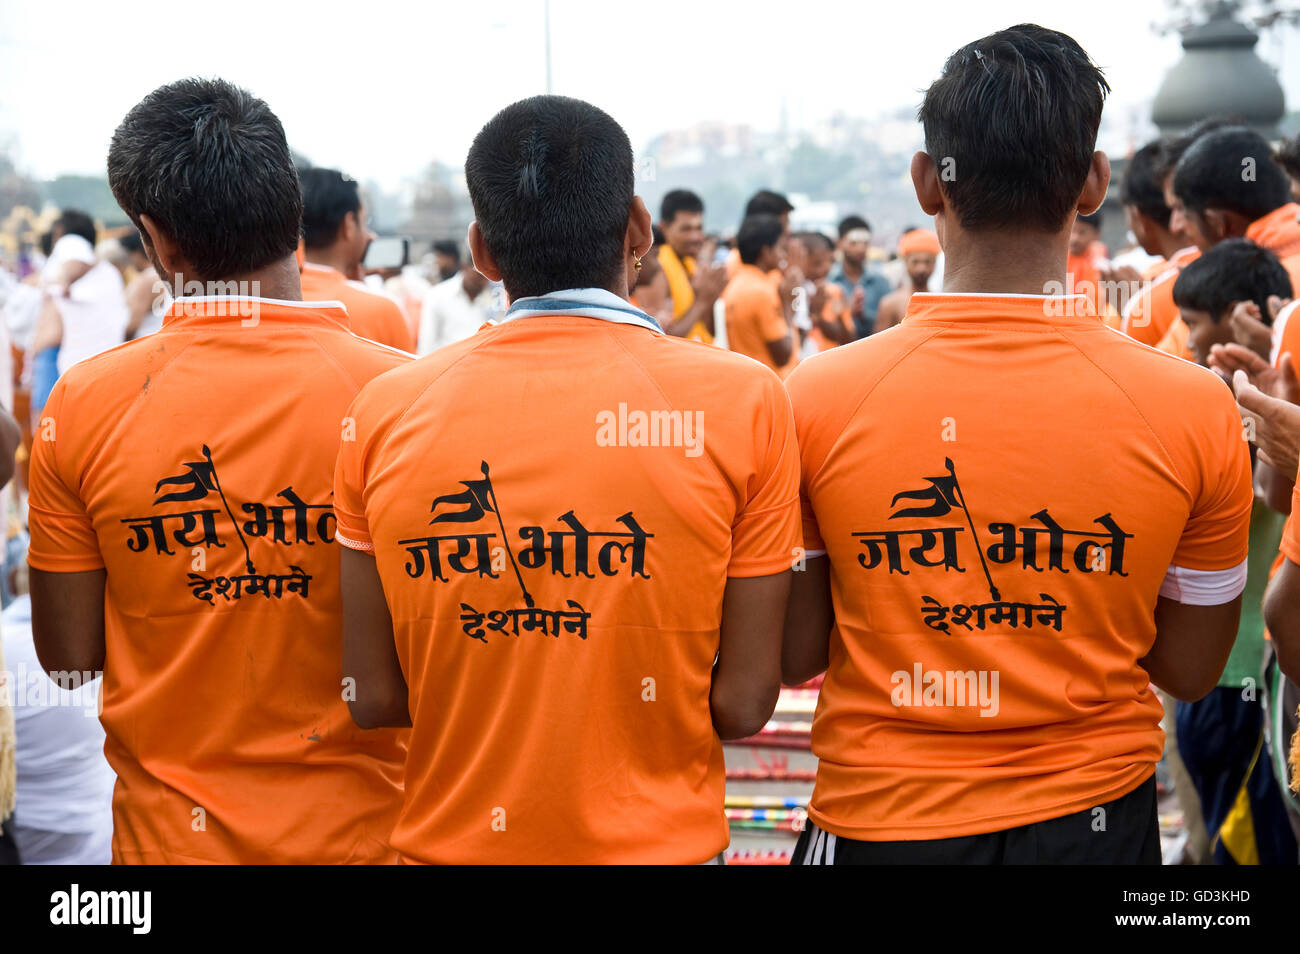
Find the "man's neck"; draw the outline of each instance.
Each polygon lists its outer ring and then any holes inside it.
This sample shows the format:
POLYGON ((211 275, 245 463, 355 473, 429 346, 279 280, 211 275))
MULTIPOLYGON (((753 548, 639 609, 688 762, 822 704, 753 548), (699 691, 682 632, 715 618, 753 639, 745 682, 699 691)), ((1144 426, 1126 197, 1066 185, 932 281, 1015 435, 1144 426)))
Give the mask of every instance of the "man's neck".
POLYGON ((228 295, 236 295, 240 298, 271 298, 287 302, 303 302, 303 286, 298 271, 298 261, 291 255, 255 271, 206 282, 209 289, 220 289, 228 295))
POLYGON ((1176 253, 1192 244, 1189 239, 1166 231, 1160 237, 1158 254, 1167 260, 1172 259, 1176 253))
POLYGON ((304 249, 304 260, 309 263, 334 269, 347 277, 351 277, 357 263, 348 259, 349 257, 334 247, 319 249, 304 249))
POLYGON ((843 270, 846 277, 853 281, 859 280, 865 269, 865 260, 858 263, 854 263, 845 258, 842 263, 843 270))
POLYGON ((928 292, 929 278, 922 282, 918 282, 909 277, 910 294, 920 293, 924 293, 928 292))
POLYGON ((948 293, 1031 294, 1068 293, 1066 282, 1066 260, 1068 249, 1068 232, 1035 235, 1027 239, 1024 232, 999 232, 963 233, 949 236, 945 248, 945 265, 943 291, 948 293))

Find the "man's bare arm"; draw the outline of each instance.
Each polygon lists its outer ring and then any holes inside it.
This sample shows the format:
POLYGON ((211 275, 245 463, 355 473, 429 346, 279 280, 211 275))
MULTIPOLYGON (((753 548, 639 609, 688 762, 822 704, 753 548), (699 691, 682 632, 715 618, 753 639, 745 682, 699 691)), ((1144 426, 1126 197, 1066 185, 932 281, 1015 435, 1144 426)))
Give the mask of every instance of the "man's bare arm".
POLYGON ((107 572, 103 569, 71 573, 49 572, 31 568, 29 578, 34 643, 38 658, 46 671, 102 672, 105 657, 104 598, 107 572))
POLYGON ((8 484, 14 475, 16 463, 16 453, 22 441, 22 436, 20 427, 9 411, 0 406, 0 488, 8 484))
POLYGON ((828 665, 829 641, 834 622, 829 573, 829 559, 824 555, 806 559, 805 569, 794 573, 789 602, 784 623, 784 634, 782 652, 782 681, 787 685, 798 685, 825 671, 828 665))
POLYGON ((410 726, 408 687, 400 666, 395 646, 392 622, 374 556, 341 546, 341 573, 340 580, 343 609, 343 633, 342 668, 343 676, 354 680, 355 698, 348 703, 354 722, 362 728, 397 727, 410 726))
POLYGON ((710 702, 714 727, 721 739, 745 738, 758 732, 773 714, 780 691, 782 627, 790 586, 791 571, 787 570, 770 576, 728 579, 723 600, 719 654, 713 673, 710 702))
POLYGON ((1193 702, 1205 696, 1214 688, 1222 674, 1237 634, 1242 600, 1239 596, 1227 603, 1206 606, 1186 604, 1164 597, 1158 597, 1155 613, 1157 636, 1149 652, 1139 663, 1157 686, 1184 702, 1193 702))

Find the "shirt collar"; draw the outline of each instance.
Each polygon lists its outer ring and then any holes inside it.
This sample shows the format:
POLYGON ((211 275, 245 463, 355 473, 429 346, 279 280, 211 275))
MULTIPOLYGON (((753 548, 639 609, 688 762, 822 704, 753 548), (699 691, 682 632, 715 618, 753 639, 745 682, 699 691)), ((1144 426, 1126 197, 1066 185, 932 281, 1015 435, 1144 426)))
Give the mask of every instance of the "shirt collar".
POLYGON ((1287 258, 1300 252, 1300 223, 1296 220, 1300 214, 1300 204, 1292 202, 1284 205, 1251 223, 1246 229, 1245 236, 1259 245, 1272 251, 1280 258, 1287 258))
POLYGON ((502 323, 521 318, 545 316, 571 316, 595 318, 616 323, 640 326, 659 334, 663 334, 662 328, 654 318, 638 309, 626 300, 605 289, 593 288, 580 288, 555 291, 544 295, 522 298, 513 302, 502 319, 502 323))
POLYGON ((317 324, 326 323, 349 329, 350 325, 345 305, 338 301, 294 301, 248 296, 203 296, 199 297, 183 297, 173 300, 163 318, 163 326, 170 329, 180 323, 219 324, 225 322, 239 322, 242 327, 252 327, 265 320, 281 323, 317 324))
POLYGON ((917 292, 910 297, 904 320, 909 324, 919 321, 931 321, 939 323, 966 322, 993 324, 1022 324, 1026 322, 1057 326, 1064 322, 1078 321, 1091 326, 1100 325, 1094 306, 1087 295, 1078 294, 956 293, 932 292, 917 292))

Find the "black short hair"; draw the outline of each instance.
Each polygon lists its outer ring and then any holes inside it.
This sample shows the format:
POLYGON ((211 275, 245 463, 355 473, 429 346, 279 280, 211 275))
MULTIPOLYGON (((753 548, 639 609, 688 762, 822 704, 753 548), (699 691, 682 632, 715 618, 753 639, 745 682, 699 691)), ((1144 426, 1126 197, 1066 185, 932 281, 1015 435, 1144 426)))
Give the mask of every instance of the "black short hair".
POLYGON ((660 215, 660 221, 670 225, 678 212, 697 213, 702 214, 704 210, 704 204, 701 198, 694 192, 683 189, 674 189, 665 194, 661 202, 660 215))
POLYGON ((1176 306, 1208 313, 1216 323, 1226 316, 1229 307, 1233 302, 1250 301, 1256 302, 1265 323, 1272 324, 1267 302, 1270 295, 1289 299, 1292 294, 1291 276, 1274 253, 1246 239, 1237 238, 1221 241, 1181 270, 1173 289, 1173 299, 1176 306))
POLYGON ((1162 184, 1173 172, 1182 156, 1195 141, 1205 134, 1224 128, 1245 125, 1238 116, 1216 115, 1201 120, 1183 132, 1165 139, 1156 173, 1162 184))
POLYGON ((859 215, 849 215, 842 219, 838 226, 838 233, 841 240, 851 231, 858 229, 865 229, 869 232, 872 231, 868 221, 863 217, 859 215))
POLYGON ((128 254, 144 254, 144 250, 143 243, 138 232, 134 230, 129 230, 118 239, 121 246, 128 254))
POLYGON ((299 174, 302 196, 302 234, 305 247, 309 249, 327 248, 334 244, 340 227, 348 214, 360 214, 361 194, 357 181, 337 170, 317 167, 300 170, 299 174))
POLYGON ((52 252, 54 242, 53 229, 41 233, 38 240, 38 244, 41 251, 44 256, 48 257, 52 252))
POLYGON ((748 215, 743 221, 736 238, 736 243, 742 263, 751 265, 755 263, 764 248, 775 246, 781 239, 784 232, 784 226, 779 217, 771 214, 748 215))
POLYGON ((1062 33, 1031 24, 1020 24, 968 44, 949 56, 940 77, 928 88, 918 114, 924 129, 926 151, 939 168, 941 188, 965 228, 973 230, 1019 228, 1051 232, 1061 230, 1075 208, 1091 166, 1103 102, 1109 87, 1101 72, 1075 40, 1062 33))
POLYGON ((1148 143, 1135 152, 1129 162, 1123 178, 1121 193, 1121 203, 1132 208, 1161 227, 1167 229, 1171 218, 1171 211, 1165 201, 1163 189, 1163 176, 1159 175, 1165 144, 1164 140, 1158 139, 1148 143))
POLYGON ((793 236, 811 253, 819 246, 824 250, 833 252, 836 244, 824 233, 817 231, 805 231, 797 233, 793 236))
POLYGON ((54 224, 62 228, 63 234, 80 236, 93 246, 97 243, 97 229, 93 220, 90 215, 82 211, 74 209, 67 209, 62 211, 59 217, 54 224))
POLYGON ((1300 134, 1288 140, 1284 140, 1275 154, 1275 159, 1287 172, 1294 179, 1300 179, 1300 134))
POLYGON ((265 102, 223 80, 190 78, 159 87, 129 111, 113 135, 108 155, 108 179, 116 200, 138 229, 143 215, 148 215, 174 240, 200 280, 250 273, 296 252, 302 208, 297 176, 281 123, 265 102))
POLYGON ((442 240, 435 240, 432 244, 432 251, 437 254, 443 254, 451 257, 459 263, 461 256, 459 245, 457 241, 450 239, 444 239, 442 240))
POLYGON ((633 199, 634 161, 630 141, 621 126, 605 112, 581 100, 545 94, 516 102, 496 114, 477 134, 466 159, 465 174, 479 230, 500 271, 507 293, 514 299, 577 287, 611 287, 624 271, 624 243, 633 199))
POLYGON ((1179 161, 1174 173, 1173 190, 1187 210, 1199 215, 1208 209, 1217 209, 1236 213, 1254 221, 1291 201, 1291 183, 1288 175, 1273 159, 1270 144, 1260 133, 1242 125, 1209 132, 1193 142, 1179 161))
POLYGON ((789 213, 794 207, 784 195, 770 190, 759 190, 747 202, 744 213, 745 218, 756 215, 770 215, 779 216, 789 213))

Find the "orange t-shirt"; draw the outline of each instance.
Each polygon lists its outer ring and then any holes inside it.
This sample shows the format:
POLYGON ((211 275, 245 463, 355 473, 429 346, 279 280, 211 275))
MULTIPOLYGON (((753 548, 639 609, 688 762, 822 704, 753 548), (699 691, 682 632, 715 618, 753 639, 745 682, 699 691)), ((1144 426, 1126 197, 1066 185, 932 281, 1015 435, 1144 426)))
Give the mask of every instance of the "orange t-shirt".
POLYGON ((798 541, 798 461, 788 400, 776 376, 727 351, 596 318, 560 315, 511 318, 372 383, 353 404, 357 441, 342 443, 335 488, 340 543, 374 552, 392 617, 398 658, 407 680, 412 727, 405 780, 406 801, 391 840, 406 861, 439 863, 691 863, 713 858, 727 846, 722 745, 712 726, 709 699, 725 580, 789 570, 798 541))
POLYGON ((1182 269, 1200 256, 1199 248, 1191 246, 1178 251, 1168 260, 1144 275, 1144 284, 1141 292, 1130 299, 1123 312, 1120 330, 1142 343, 1157 347, 1174 321, 1178 319, 1178 310, 1173 301, 1173 287, 1182 269))
MULTIPOLYGON (((1300 204, 1291 202, 1256 220, 1247 227, 1245 237, 1260 246, 1268 249, 1285 262, 1286 259, 1300 257, 1300 204)), ((1293 280, 1299 290, 1296 269, 1289 267, 1293 280)))
POLYGON ((776 280, 756 266, 745 264, 740 267, 722 292, 725 308, 729 349, 759 361, 785 378, 798 362, 798 339, 793 334, 786 318, 778 289, 780 274, 776 272, 776 280), (766 342, 779 339, 791 333, 791 356, 785 364, 779 367, 774 363, 766 342))
POLYGON ((116 772, 113 854, 116 863, 376 863, 394 860, 386 841, 400 805, 405 732, 360 730, 351 720, 341 689, 341 612, 331 499, 333 469, 346 407, 365 382, 410 358, 347 332, 345 311, 321 304, 253 299, 183 299, 173 304, 160 331, 77 364, 59 380, 45 409, 31 461, 29 562, 49 573, 106 569, 105 624, 106 661, 102 697, 107 758, 116 772))
POLYGON ((336 300, 344 305, 348 314, 351 330, 362 337, 414 354, 416 350, 416 335, 397 304, 385 296, 372 293, 356 283, 350 281, 340 272, 333 268, 304 262, 301 275, 302 293, 305 300, 314 301, 336 300))
POLYGON ((1195 357, 1188 344, 1190 333, 1190 329, 1178 314, 1170 324, 1164 335, 1156 345, 1157 350, 1190 361, 1195 361, 1195 357))
POLYGON ((1295 564, 1300 565, 1300 528, 1297 524, 1297 514, 1300 514, 1300 481, 1293 486, 1292 501, 1292 509, 1285 522, 1279 548, 1280 553, 1270 572, 1270 579, 1280 567, 1283 558, 1295 564))
POLYGON ((801 454, 806 549, 829 556, 835 620, 827 671, 813 725, 812 746, 820 761, 809 815, 828 832, 859 840, 939 839, 1003 830, 1074 813, 1120 797, 1149 778, 1162 752, 1161 706, 1139 664, 1155 640, 1154 610, 1159 592, 1187 602, 1226 603, 1243 587, 1252 494, 1249 456, 1231 393, 1211 371, 1155 352, 1075 310, 1061 297, 917 294, 902 325, 805 361, 788 380, 801 454))

